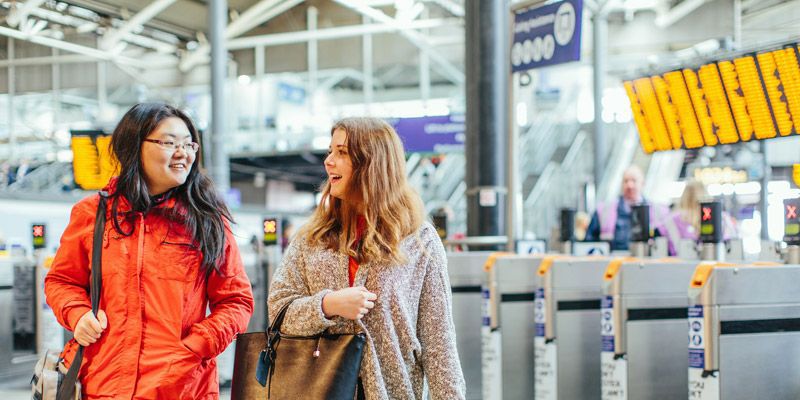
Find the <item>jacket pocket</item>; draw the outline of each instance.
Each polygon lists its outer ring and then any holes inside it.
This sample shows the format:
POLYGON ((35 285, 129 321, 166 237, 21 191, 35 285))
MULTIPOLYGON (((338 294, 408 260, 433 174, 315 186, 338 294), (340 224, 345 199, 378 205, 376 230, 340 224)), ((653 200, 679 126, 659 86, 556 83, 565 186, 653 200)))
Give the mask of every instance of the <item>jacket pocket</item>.
POLYGON ((170 238, 169 234, 162 242, 159 247, 158 256, 162 261, 158 273, 159 278, 185 282, 193 281, 197 277, 197 273, 201 257, 199 249, 191 243, 185 241, 181 241, 176 238, 170 238))

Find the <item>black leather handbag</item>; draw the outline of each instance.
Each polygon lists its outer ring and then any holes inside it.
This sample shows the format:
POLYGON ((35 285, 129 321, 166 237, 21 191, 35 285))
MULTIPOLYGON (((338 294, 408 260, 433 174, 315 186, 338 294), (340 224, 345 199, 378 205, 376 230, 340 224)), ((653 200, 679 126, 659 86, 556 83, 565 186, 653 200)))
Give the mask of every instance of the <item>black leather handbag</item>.
POLYGON ((247 333, 237 336, 231 399, 238 400, 263 398, 281 400, 305 399, 310 400, 354 400, 358 385, 358 377, 366 341, 365 333, 351 334, 332 334, 325 331, 318 335, 310 336, 294 336, 283 334, 279 331, 290 302, 278 311, 275 319, 266 332, 247 333))

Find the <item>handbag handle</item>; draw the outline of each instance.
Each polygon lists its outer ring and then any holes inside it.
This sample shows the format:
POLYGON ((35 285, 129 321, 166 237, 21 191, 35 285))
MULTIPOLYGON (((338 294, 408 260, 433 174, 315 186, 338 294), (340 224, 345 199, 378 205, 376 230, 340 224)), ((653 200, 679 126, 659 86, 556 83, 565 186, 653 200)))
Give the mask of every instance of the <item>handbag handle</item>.
MULTIPOLYGON (((92 245, 92 260, 91 273, 90 296, 92 311, 96 317, 99 306, 100 294, 102 290, 102 245, 103 235, 105 228, 107 201, 108 193, 104 191, 99 191, 99 197, 100 197, 95 220, 94 233, 92 245)), ((78 377, 78 373, 82 363, 84 346, 80 346, 78 349, 69 369, 59 387, 57 395, 57 400, 64 400, 73 399, 75 395, 75 388, 78 377)))
POLYGON ((283 322, 286 313, 289 307, 293 301, 289 301, 284 305, 279 310, 275 318, 272 323, 268 326, 267 331, 268 336, 275 331, 279 332, 283 322))

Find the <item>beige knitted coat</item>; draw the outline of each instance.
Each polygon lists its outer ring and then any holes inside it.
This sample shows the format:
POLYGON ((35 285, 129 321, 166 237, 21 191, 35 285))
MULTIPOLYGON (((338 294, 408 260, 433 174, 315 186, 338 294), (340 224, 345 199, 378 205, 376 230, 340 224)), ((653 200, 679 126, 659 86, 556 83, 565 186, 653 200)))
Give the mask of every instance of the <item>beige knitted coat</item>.
MULTIPOLYGON (((370 291, 378 295, 374 308, 362 320, 367 330, 367 343, 360 373, 367 400, 423 399, 423 380, 427 381, 430 399, 465 399, 465 384, 456 348, 455 332, 451 310, 451 296, 444 248, 432 225, 424 222, 417 235, 411 235, 401 243, 401 248, 408 260, 405 265, 384 265, 373 263, 360 265, 354 281, 355 286, 363 285, 370 291)), ((298 237, 293 240, 271 282, 268 304, 271 317, 287 302, 293 301, 286 313, 282 328, 283 332, 296 335, 314 335, 327 328, 334 333, 353 333, 359 331, 355 322, 338 317, 328 320, 321 311, 322 298, 332 291, 348 287, 348 255, 325 249, 298 237)))

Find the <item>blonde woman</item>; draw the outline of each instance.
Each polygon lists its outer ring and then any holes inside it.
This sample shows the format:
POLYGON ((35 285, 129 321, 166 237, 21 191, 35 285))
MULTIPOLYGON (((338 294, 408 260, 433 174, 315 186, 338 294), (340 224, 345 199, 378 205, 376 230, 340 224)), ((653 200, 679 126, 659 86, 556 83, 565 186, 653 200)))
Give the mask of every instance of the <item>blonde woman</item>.
POLYGON ((451 311, 451 297, 444 249, 434 227, 424 220, 424 211, 420 198, 407 184, 404 152, 399 137, 387 123, 375 118, 347 118, 336 123, 331 130, 332 138, 325 164, 328 178, 323 187, 321 202, 308 223, 297 234, 274 276, 268 300, 270 315, 274 316, 287 302, 291 302, 282 325, 283 333, 299 335, 314 335, 326 329, 334 333, 354 333, 366 329, 367 343, 359 377, 358 399, 422 399, 425 379, 432 399, 465 399, 465 384, 456 349, 455 331, 451 311))
MULTIPOLYGON (((669 241, 669 250, 671 255, 675 255, 678 242, 686 239, 696 241, 700 238, 699 237, 701 218, 701 211, 700 206, 701 202, 711 200, 703 183, 692 179, 686 182, 684 191, 677 205, 664 225, 669 241)), ((728 213, 723 211, 722 216, 723 239, 726 241, 738 237, 738 230, 736 220, 728 213)))

